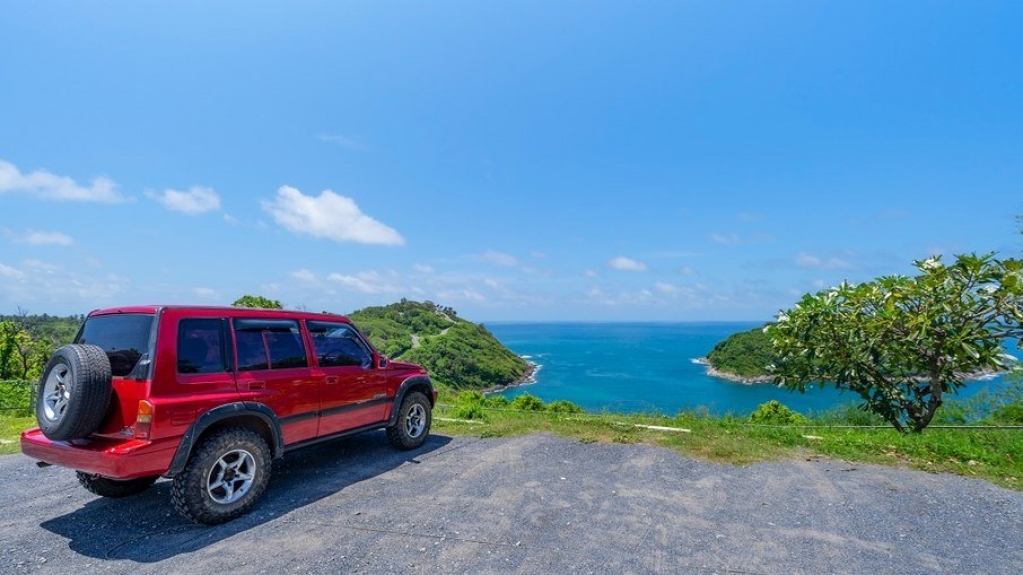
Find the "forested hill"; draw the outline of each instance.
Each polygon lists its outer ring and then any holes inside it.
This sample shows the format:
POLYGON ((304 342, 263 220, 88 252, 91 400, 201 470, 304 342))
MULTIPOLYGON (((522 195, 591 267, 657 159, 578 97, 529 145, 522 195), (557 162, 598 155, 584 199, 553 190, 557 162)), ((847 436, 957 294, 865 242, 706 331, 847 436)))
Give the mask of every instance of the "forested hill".
POLYGON ((767 366, 774 361, 772 344, 769 336, 763 332, 763 328, 758 328, 734 334, 717 344, 707 356, 707 360, 711 368, 711 375, 749 383, 770 381, 767 366))
POLYGON ((500 343, 485 327, 457 317, 457 313, 451 308, 438 306, 430 302, 401 301, 390 305, 364 308, 347 315, 382 353, 396 360, 417 363, 424 366, 436 382, 452 388, 479 390, 521 382, 531 375, 532 366, 500 343))

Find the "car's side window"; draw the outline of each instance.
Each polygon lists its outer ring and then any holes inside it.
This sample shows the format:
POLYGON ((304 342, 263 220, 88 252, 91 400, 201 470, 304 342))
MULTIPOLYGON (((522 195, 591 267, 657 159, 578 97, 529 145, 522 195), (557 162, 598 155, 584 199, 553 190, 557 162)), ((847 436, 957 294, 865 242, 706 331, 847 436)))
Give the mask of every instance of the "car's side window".
POLYGON ((354 366, 369 368, 372 364, 372 354, 352 326, 344 323, 332 322, 308 321, 307 326, 311 334, 318 362, 321 367, 354 366))
POLYGON ((235 336, 238 348, 238 371, 247 371, 269 369, 281 369, 308 366, 305 348, 297 320, 270 320, 240 319, 234 321, 235 336))
POLYGON ((227 372, 228 358, 223 328, 224 321, 216 318, 198 318, 194 319, 182 319, 178 325, 177 348, 177 372, 183 374, 220 373, 227 372))

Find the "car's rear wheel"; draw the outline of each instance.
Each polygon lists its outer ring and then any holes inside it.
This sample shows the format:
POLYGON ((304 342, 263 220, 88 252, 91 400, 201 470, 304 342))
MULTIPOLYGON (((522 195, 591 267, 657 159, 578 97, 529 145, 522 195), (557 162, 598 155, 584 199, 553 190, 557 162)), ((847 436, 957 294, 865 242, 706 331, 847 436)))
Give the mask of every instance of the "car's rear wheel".
POLYGON ((36 413, 40 429, 46 437, 52 440, 66 440, 86 437, 99 427, 109 407, 112 392, 110 363, 106 353, 96 345, 70 344, 56 350, 45 367, 38 389, 36 413))
POLYGON ((140 493, 148 489, 159 478, 157 476, 123 480, 117 480, 98 476, 82 472, 76 472, 79 483, 87 490, 97 495, 110 498, 122 498, 140 493))
POLYGON ((425 395, 419 392, 414 392, 408 394, 403 398, 395 424, 387 428, 387 437, 391 444, 398 449, 407 450, 414 449, 422 445, 428 437, 432 418, 430 402, 425 395))
POLYGON ((196 522, 206 524, 217 524, 232 520, 248 511, 265 490, 269 477, 271 462, 269 449, 261 436, 251 430, 239 428, 227 428, 216 432, 203 440, 193 453, 183 471, 173 479, 172 500, 179 512, 196 522))

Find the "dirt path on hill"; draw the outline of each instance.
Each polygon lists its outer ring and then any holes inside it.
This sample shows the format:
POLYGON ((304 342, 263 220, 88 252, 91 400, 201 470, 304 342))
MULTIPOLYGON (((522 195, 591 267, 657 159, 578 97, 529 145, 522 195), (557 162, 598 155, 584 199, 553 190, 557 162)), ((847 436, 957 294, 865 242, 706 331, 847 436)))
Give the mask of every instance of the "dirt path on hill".
POLYGON ((547 436, 494 439, 433 436, 421 450, 404 453, 391 450, 382 433, 371 433, 298 451, 278 461, 267 493, 251 514, 224 526, 206 527, 190 524, 171 510, 166 480, 140 496, 119 500, 97 498, 77 486, 73 472, 58 468, 40 469, 22 455, 0 456, 0 573, 77 574, 103 573, 164 574, 264 573, 541 574, 595 573, 806 574, 969 573, 1018 574, 1023 563, 1023 494, 961 477, 820 459, 759 464, 746 467, 722 466, 685 458, 669 450, 643 446, 593 445, 547 436))

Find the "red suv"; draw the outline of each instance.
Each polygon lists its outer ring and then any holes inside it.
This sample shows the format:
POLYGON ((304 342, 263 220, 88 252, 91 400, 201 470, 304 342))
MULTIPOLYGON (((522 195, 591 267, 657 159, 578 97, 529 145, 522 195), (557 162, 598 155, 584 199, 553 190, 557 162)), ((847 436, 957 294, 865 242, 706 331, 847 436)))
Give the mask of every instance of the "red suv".
POLYGON ((400 449, 416 449, 427 439, 436 393, 423 367, 390 361, 380 355, 345 317, 325 314, 229 307, 144 306, 98 310, 89 315, 73 343, 56 350, 40 380, 36 411, 39 426, 21 434, 22 452, 42 462, 75 469, 83 487, 101 496, 122 497, 143 491, 161 476, 172 478, 172 502, 181 513, 200 523, 215 524, 230 520, 249 510, 267 486, 272 460, 291 450, 320 441, 383 427, 391 444, 400 449))

